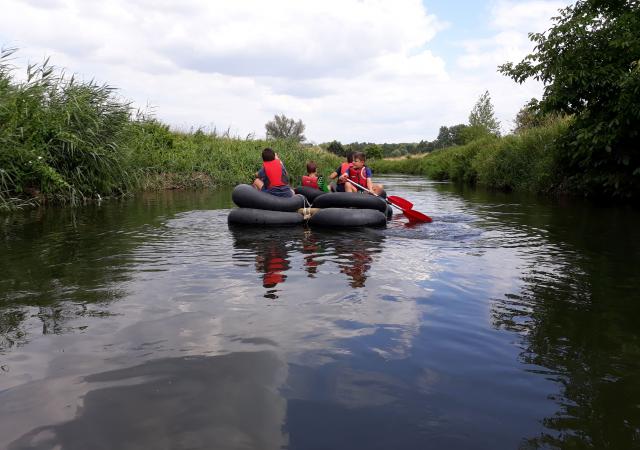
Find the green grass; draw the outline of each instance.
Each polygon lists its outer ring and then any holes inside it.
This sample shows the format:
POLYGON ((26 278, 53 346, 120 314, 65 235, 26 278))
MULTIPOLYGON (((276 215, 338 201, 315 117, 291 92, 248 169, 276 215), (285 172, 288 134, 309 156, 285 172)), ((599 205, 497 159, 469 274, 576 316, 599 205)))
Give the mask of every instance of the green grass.
POLYGON ((209 187, 217 185, 232 185, 240 183, 252 183, 255 174, 261 166, 261 150, 266 147, 272 147, 283 161, 291 177, 291 185, 297 185, 301 176, 306 172, 306 162, 312 160, 317 163, 319 173, 327 174, 340 164, 340 158, 317 147, 302 146, 293 140, 249 140, 204 133, 200 131, 193 133, 177 133, 169 131, 168 127, 155 121, 150 121, 133 125, 129 151, 130 165, 141 172, 141 186, 146 189, 165 188, 188 188, 209 187))

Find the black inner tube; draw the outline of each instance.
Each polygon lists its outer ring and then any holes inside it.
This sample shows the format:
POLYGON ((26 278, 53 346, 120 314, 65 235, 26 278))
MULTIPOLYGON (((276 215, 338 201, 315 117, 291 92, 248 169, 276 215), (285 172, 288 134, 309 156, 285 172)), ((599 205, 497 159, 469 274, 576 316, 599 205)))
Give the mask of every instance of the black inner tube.
POLYGON ((274 196, 265 192, 259 191, 251 186, 246 184, 242 184, 235 187, 232 193, 232 199, 235 204, 242 208, 249 208, 274 211, 284 211, 293 212, 304 206, 304 199, 301 195, 296 195, 287 198, 274 196))

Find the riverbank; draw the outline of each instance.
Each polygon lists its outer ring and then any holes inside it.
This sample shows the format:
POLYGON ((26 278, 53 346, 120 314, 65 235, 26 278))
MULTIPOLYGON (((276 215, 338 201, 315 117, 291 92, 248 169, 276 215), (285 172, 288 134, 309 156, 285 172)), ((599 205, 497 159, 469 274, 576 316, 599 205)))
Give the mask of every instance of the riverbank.
POLYGON ((76 205, 95 199, 126 195, 146 189, 175 189, 202 188, 251 182, 261 163, 260 151, 267 146, 274 148, 287 167, 293 184, 304 174, 306 162, 314 159, 321 173, 329 173, 340 163, 340 158, 317 147, 303 145, 291 140, 265 140, 243 139, 200 130, 188 133, 172 131, 168 126, 135 111, 130 103, 120 98, 112 87, 65 77, 46 62, 39 66, 29 66, 25 80, 15 78, 10 60, 15 50, 3 50, 0 54, 0 153, 0 211, 51 203, 76 205))
POLYGON ((500 137, 487 136, 464 145, 441 149, 420 157, 410 157, 399 159, 373 161, 371 165, 376 174, 396 173, 422 175, 435 180, 449 180, 474 185, 480 185, 495 189, 547 193, 563 191, 567 189, 561 164, 561 150, 559 142, 569 126, 569 119, 558 119, 542 127, 532 128, 517 134, 500 137))
POLYGON ((14 147, 14 158, 2 161, 0 208, 6 210, 52 203, 76 205, 101 198, 128 195, 147 190, 176 189, 204 189, 241 183, 251 183, 261 164, 261 150, 268 146, 274 148, 287 167, 293 186, 305 172, 307 161, 316 161, 320 173, 329 173, 340 164, 340 158, 317 147, 305 146, 293 141, 281 140, 246 140, 197 131, 193 133, 171 132, 168 127, 155 120, 126 122, 119 142, 107 151, 99 146, 95 149, 77 149, 72 156, 56 145, 43 146, 29 149, 14 147))

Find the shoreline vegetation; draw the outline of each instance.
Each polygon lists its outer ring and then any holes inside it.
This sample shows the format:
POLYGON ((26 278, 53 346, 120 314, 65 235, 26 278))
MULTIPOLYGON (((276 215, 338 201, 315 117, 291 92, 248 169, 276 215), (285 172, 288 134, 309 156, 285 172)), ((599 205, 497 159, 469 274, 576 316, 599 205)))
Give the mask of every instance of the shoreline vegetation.
POLYGON ((341 158, 317 147, 301 145, 293 139, 257 140, 240 138, 199 129, 189 133, 170 130, 168 126, 133 109, 130 103, 119 98, 114 88, 65 76, 46 61, 40 65, 29 65, 25 80, 15 81, 11 59, 15 48, 0 53, 0 211, 53 203, 75 205, 107 197, 119 197, 143 190, 162 189, 194 189, 251 182, 261 162, 260 151, 267 146, 273 147, 284 162, 293 180, 299 179, 304 174, 307 161, 314 159, 327 175, 340 164, 341 158))
POLYGON ((396 173, 425 176, 436 181, 452 181, 504 191, 524 191, 541 194, 578 194, 567 182, 561 167, 561 150, 560 141, 571 122, 571 118, 556 118, 546 124, 501 137, 490 135, 473 140, 465 144, 439 149, 423 155, 374 161, 371 165, 376 174, 396 173))

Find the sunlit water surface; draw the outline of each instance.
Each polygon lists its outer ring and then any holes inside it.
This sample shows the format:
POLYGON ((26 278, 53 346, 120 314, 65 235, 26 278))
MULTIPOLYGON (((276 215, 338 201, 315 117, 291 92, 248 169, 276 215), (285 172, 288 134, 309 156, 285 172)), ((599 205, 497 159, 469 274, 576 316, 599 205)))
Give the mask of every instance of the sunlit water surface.
POLYGON ((401 449, 630 448, 640 446, 640 215, 635 210, 468 190, 409 177, 386 177, 387 191, 411 200, 417 209, 434 217, 434 223, 409 227, 403 215, 396 215, 386 229, 333 232, 303 229, 228 229, 230 192, 146 194, 133 200, 105 202, 80 209, 50 209, 0 216, 0 449, 401 449))

